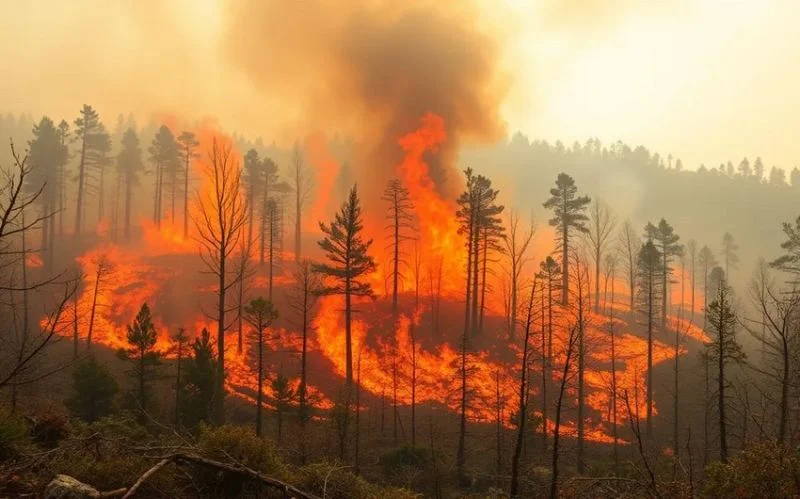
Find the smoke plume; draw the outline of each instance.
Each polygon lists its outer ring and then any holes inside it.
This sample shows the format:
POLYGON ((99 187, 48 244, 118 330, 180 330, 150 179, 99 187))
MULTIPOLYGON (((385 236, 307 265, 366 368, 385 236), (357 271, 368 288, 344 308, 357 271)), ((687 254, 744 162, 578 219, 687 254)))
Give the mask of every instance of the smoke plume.
POLYGON ((403 156, 397 141, 401 136, 418 128, 421 118, 430 111, 444 118, 448 136, 435 157, 428 158, 432 176, 441 191, 451 191, 449 170, 462 141, 493 141, 503 134, 505 128, 498 111, 507 87, 506 77, 498 67, 500 44, 481 23, 477 8, 463 4, 419 2, 413 3, 373 2, 360 6, 353 2, 265 2, 253 0, 247 2, 237 2, 228 19, 223 48, 230 62, 257 88, 284 103, 291 102, 296 113, 292 118, 299 134, 320 131, 327 133, 341 132, 354 138, 358 144, 356 169, 361 179, 384 180, 403 156))

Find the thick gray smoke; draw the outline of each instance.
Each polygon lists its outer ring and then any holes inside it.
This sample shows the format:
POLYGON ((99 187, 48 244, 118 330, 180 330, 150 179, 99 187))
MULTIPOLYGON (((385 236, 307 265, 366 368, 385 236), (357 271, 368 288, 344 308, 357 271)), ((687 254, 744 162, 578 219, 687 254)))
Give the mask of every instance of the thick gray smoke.
POLYGON ((237 3, 228 18, 224 49, 229 60, 258 88, 293 103, 299 111, 295 117, 296 133, 319 131, 327 133, 344 132, 358 142, 357 172, 384 179, 401 157, 397 139, 418 127, 420 119, 427 111, 444 117, 448 138, 436 158, 430 158, 432 175, 442 190, 448 190, 449 169, 460 144, 465 140, 492 141, 503 135, 504 127, 498 109, 507 89, 507 80, 499 69, 499 46, 495 38, 480 25, 477 9, 458 2, 431 3, 427 2, 405 3, 399 8, 392 2, 371 2, 366 6, 352 2, 268 2, 252 0, 237 3))

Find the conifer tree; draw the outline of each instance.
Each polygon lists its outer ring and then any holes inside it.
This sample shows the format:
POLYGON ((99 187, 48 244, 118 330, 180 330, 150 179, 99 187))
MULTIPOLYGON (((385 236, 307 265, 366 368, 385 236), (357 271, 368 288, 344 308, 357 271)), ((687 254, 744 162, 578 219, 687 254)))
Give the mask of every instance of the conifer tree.
POLYGON ((656 317, 660 312, 663 275, 663 259, 661 253, 650 238, 640 249, 637 262, 639 290, 637 296, 638 305, 640 313, 644 314, 647 328, 647 394, 646 425, 648 438, 652 433, 652 407, 653 365, 653 335, 656 317))
POLYGON ((356 186, 353 186, 347 199, 332 222, 327 225, 320 221, 320 228, 325 236, 318 244, 326 254, 327 262, 313 265, 313 270, 328 278, 332 282, 323 286, 318 292, 322 295, 344 295, 345 303, 346 385, 353 386, 353 366, 351 325, 353 297, 374 297, 372 286, 361 278, 375 269, 374 259, 367 253, 373 241, 363 239, 362 232, 363 228, 361 207, 356 186))
POLYGON ((743 362, 746 356, 736 338, 738 322, 737 315, 732 303, 732 292, 723 277, 718 286, 713 300, 708 306, 706 312, 708 317, 710 341, 705 343, 706 351, 710 361, 714 366, 714 372, 713 377, 717 385, 717 396, 720 449, 720 459, 723 463, 727 462, 728 456, 726 401, 726 390, 729 386, 728 371, 730 364, 743 362))
POLYGON ((263 404, 264 358, 264 352, 268 339, 266 335, 266 331, 278 317, 278 312, 271 302, 259 297, 251 301, 249 305, 245 306, 245 319, 253 328, 252 340, 257 349, 257 382, 258 388, 256 406, 256 436, 262 436, 262 419, 261 415, 263 404))
POLYGON ((141 422, 145 420, 145 414, 149 406, 149 384, 156 378, 156 369, 160 364, 160 353, 155 348, 157 340, 157 334, 153 324, 150 310, 146 302, 144 303, 134 320, 127 328, 126 340, 130 347, 121 349, 117 352, 120 358, 130 362, 132 366, 130 373, 136 383, 135 400, 139 410, 141 422))
POLYGON ((544 203, 544 207, 553 211, 553 217, 549 221, 550 225, 557 228, 557 242, 562 255, 561 262, 562 285, 561 290, 562 305, 567 305, 569 301, 569 276, 570 234, 574 231, 587 234, 588 230, 585 224, 589 217, 584 213, 591 200, 588 196, 578 196, 578 191, 573 178, 565 173, 560 173, 557 178, 555 188, 550 189, 550 198, 544 203))

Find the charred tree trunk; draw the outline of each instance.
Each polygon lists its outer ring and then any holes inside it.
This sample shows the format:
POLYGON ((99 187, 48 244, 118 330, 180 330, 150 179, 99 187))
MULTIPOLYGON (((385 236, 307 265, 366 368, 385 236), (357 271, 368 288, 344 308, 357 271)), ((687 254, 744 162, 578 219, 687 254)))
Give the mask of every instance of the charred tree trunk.
POLYGON ((551 464, 551 470, 550 499, 556 499, 557 497, 559 469, 558 465, 559 457, 560 429, 564 394, 566 389, 572 352, 574 345, 574 331, 571 331, 566 354, 566 357, 559 390, 559 394, 556 405, 553 441, 553 448, 551 464))
POLYGON ((525 337, 522 350, 522 359, 520 369, 519 392, 519 418, 516 442, 512 459, 510 494, 511 498, 518 497, 519 491, 519 477, 520 461, 524 440, 524 435, 527 410, 527 389, 528 349, 531 323, 532 321, 533 297, 535 292, 535 284, 534 282, 529 302, 525 331, 525 337))
POLYGON ((263 395, 263 357, 264 335, 263 329, 259 328, 257 332, 258 350, 258 372, 257 377, 258 387, 256 409, 256 436, 261 437, 262 435, 262 417, 263 395))
POLYGON ((81 149, 79 162, 78 179, 78 188, 76 204, 75 235, 80 235, 82 228, 82 216, 84 200, 84 193, 86 178, 86 160, 87 138, 85 135, 82 139, 81 149))

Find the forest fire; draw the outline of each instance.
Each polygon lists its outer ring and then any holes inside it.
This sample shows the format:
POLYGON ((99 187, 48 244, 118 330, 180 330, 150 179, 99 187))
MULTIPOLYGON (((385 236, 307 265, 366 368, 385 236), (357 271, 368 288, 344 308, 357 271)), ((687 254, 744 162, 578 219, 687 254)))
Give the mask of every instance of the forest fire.
MULTIPOLYGON (((416 265, 408 265, 400 280, 400 291, 408 302, 417 294, 414 307, 405 306, 396 316, 381 305, 389 270, 381 264, 369 278, 380 300, 360 299, 352 329, 361 388, 372 396, 383 398, 390 394, 401 407, 412 404, 412 378, 415 404, 436 403, 456 411, 460 403, 454 389, 459 362, 458 327, 432 336, 431 297, 436 292, 453 306, 463 299, 463 270, 466 266, 466 252, 455 214, 456 202, 442 197, 429 173, 426 157, 434 154, 447 137, 443 119, 429 112, 421 120, 420 127, 397 140, 405 155, 394 171, 409 191, 414 207, 414 239, 403 250, 410 253, 412 244, 416 265)), ((198 241, 194 229, 185 237, 180 222, 168 216, 158 224, 141 219, 142 240, 136 245, 123 245, 111 243, 107 225, 99 234, 101 243, 78 258, 84 280, 70 321, 75 322, 61 334, 78 335, 82 341, 116 349, 126 347, 125 332, 142 303, 148 302, 154 310, 158 334, 157 349, 169 357, 174 357, 172 334, 182 326, 195 336, 204 328, 213 333, 216 326, 199 313, 177 303, 172 295, 177 292, 197 297, 216 292, 217 286, 198 276, 198 269, 185 258, 198 253, 198 241)), ((521 352, 517 346, 500 344, 471 352, 469 419, 478 422, 494 422, 501 407, 504 427, 513 427, 512 414, 519 410, 515 392, 521 352)), ((609 443, 611 358, 607 317, 588 312, 586 340, 592 347, 586 370, 587 404, 595 412, 587 417, 586 439, 609 443)), ((316 312, 309 349, 319 353, 339 378, 346 374, 342 302, 338 297, 323 297, 316 312)), ((629 325, 617 318, 615 322, 618 390, 636 392, 637 412, 644 415, 647 403, 641 393, 646 385, 646 340, 629 332, 629 325)), ((250 402, 258 388, 254 378, 252 344, 244 340, 242 347, 228 346, 226 386, 229 392, 250 402)), ((270 278, 257 267, 248 281, 248 296, 255 296, 273 285, 287 289, 295 284, 288 264, 270 278)), ((275 326, 270 336, 269 351, 300 351, 300 333, 287 326, 275 326)), ((371 249, 378 262, 387 262, 383 219, 368 212, 364 225, 375 242, 371 249)), ((567 342, 562 333, 569 328, 568 314, 557 314, 553 349, 559 363, 567 342)), ((312 141, 312 162, 322 168, 323 180, 328 168, 338 168, 317 138, 312 141)), ((333 408, 334 393, 317 388, 312 380, 308 388, 315 405, 322 410, 333 408)), ((654 366, 674 358, 675 348, 664 338, 654 343, 654 366)), ((192 164, 199 194, 210 190, 212 179, 202 175, 202 157, 192 164)), ((490 315, 501 315, 504 306, 494 293, 485 307, 490 315)), ((199 133, 201 150, 212 141, 227 139, 209 131, 199 133)), ((684 337, 702 341, 705 335, 695 326, 686 323, 684 337)), ((271 363, 262 389, 270 394, 270 381, 281 368, 271 363)), ((544 330, 543 317, 532 318, 531 334, 534 338, 544 330)), ((506 335, 496 322, 491 322, 491 344, 506 335)), ((316 214, 324 213, 329 200, 321 195, 311 211, 316 214)), ((617 398, 618 425, 627 421, 624 403, 617 398)), ((233 322, 227 333, 229 345, 237 345, 237 328, 233 322)), ((532 373, 541 369, 543 360, 539 352, 529 367, 532 373)), ((529 392, 533 401, 538 397, 541 386, 532 380, 529 392)), ((561 425, 565 434, 575 433, 575 420, 561 425)), ((618 302, 610 305, 619 315, 631 312, 618 302)), ((293 254, 284 251, 275 257, 288 262, 293 254)), ((550 369, 552 384, 559 381, 557 370, 550 369)), ((296 372, 290 373, 295 389, 300 381, 296 372)), ((190 203, 190 215, 197 215, 197 206, 190 203)), ((680 355, 686 352, 686 345, 679 346, 680 355)))

